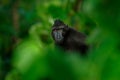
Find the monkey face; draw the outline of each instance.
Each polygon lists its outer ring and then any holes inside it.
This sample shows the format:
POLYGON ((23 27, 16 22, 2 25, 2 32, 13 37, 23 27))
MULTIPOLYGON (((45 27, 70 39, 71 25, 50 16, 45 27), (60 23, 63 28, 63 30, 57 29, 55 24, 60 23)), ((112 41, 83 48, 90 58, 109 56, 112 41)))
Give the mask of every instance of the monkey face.
POLYGON ((61 29, 59 30, 53 30, 53 35, 54 39, 57 43, 61 43, 62 42, 64 37, 63 36, 63 30, 61 29))
POLYGON ((59 26, 55 27, 55 25, 52 30, 53 39, 58 43, 62 43, 64 39, 65 29, 64 31, 64 26, 59 26))
POLYGON ((65 34, 67 33, 68 27, 69 26, 67 26, 62 22, 58 20, 57 19, 54 23, 53 27, 52 28, 52 36, 56 43, 62 43, 64 40, 65 34))

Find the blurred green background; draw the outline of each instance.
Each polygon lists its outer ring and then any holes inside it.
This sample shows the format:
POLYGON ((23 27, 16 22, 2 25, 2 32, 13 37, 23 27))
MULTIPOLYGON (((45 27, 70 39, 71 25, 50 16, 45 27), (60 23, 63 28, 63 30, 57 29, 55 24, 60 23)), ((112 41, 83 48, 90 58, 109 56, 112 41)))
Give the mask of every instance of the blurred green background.
POLYGON ((0 0, 0 79, 3 80, 120 80, 120 40, 119 36, 120 32, 120 9, 119 0, 0 0), (72 52, 69 54, 55 48, 55 46, 51 36, 51 28, 53 23, 55 19, 60 19, 71 27, 76 29, 81 32, 85 33, 87 36, 87 42, 85 42, 93 48, 88 52, 88 56, 84 57, 78 54, 72 52))

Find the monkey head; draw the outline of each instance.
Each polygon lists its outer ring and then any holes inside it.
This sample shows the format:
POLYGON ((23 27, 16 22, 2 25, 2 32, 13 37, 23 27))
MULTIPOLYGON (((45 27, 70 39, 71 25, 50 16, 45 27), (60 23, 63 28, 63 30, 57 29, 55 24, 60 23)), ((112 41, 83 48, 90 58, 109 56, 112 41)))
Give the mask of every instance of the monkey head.
POLYGON ((55 20, 52 28, 52 36, 56 43, 60 43, 59 44, 63 42, 66 34, 68 30, 69 29, 67 25, 66 25, 60 20, 55 20))

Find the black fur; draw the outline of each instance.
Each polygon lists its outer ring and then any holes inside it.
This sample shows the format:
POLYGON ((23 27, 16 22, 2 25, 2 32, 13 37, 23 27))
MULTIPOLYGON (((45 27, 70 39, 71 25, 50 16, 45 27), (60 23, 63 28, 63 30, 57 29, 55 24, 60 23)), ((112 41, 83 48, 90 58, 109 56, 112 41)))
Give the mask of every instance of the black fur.
MULTIPOLYGON (((82 34, 84 33, 79 32, 74 29, 69 27, 62 22, 63 21, 57 20, 56 20, 53 26, 53 28, 59 28, 59 26, 64 26, 64 28, 68 28, 64 30, 65 34, 62 42, 61 43, 57 43, 55 40, 55 44, 63 49, 67 51, 73 51, 80 52, 82 54, 86 54, 88 49, 88 47, 85 42, 86 40, 86 35, 82 34)), ((52 35, 53 37, 53 34, 52 35)))

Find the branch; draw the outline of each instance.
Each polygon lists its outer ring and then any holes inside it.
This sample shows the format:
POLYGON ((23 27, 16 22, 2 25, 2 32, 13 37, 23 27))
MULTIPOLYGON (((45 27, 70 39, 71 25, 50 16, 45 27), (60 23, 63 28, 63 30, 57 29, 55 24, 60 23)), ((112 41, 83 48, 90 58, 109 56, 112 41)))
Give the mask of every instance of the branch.
POLYGON ((76 13, 77 12, 81 9, 78 9, 82 7, 81 6, 83 0, 76 0, 74 4, 73 9, 76 13))
MULTIPOLYGON (((16 34, 20 33, 19 32, 19 15, 18 10, 19 4, 19 0, 15 0, 13 3, 12 9, 13 21, 13 26, 16 34)), ((18 38, 19 37, 15 36, 13 37, 13 41, 17 42, 18 38)))

